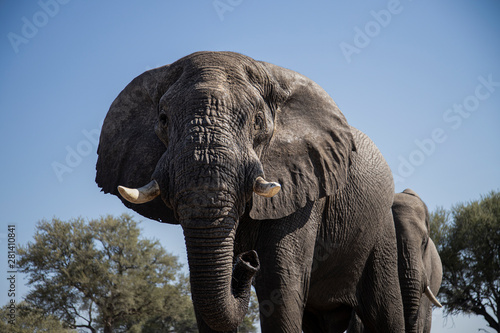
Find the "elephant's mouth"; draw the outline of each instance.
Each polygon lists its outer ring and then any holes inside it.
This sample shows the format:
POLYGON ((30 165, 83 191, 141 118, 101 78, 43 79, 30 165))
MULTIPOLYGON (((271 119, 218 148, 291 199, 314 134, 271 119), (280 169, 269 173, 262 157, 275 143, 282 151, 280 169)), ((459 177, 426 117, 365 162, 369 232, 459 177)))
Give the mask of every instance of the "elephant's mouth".
MULTIPOLYGON (((128 201, 135 204, 140 204, 145 203, 151 201, 157 197, 161 194, 160 187, 155 179, 151 181, 151 182, 139 188, 129 188, 122 186, 118 186, 118 190, 122 197, 128 201)), ((274 182, 269 182, 265 180, 262 176, 258 176, 255 180, 253 184, 253 189, 254 193, 264 197, 272 197, 280 191, 281 187, 280 183, 274 182)))
POLYGON ((251 280, 254 275, 260 268, 260 263, 258 255, 256 251, 252 250, 237 255, 236 260, 233 271, 233 293, 238 294, 243 291, 238 290, 244 287, 246 291, 246 286, 241 285, 240 281, 247 281, 251 280))

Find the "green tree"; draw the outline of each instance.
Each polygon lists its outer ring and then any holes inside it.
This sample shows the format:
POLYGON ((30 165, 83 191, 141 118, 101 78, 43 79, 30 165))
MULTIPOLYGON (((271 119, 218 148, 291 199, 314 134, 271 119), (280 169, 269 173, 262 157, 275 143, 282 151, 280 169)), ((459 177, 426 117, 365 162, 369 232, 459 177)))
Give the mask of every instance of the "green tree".
POLYGON ((450 228, 450 212, 443 208, 444 207, 440 207, 430 214, 430 236, 439 252, 441 251, 450 228))
POLYGON ((182 290, 184 281, 176 281, 176 274, 180 267, 176 258, 165 251, 158 242, 139 238, 140 230, 129 215, 123 215, 118 218, 108 216, 86 223, 80 218, 65 222, 58 219, 39 221, 33 241, 18 249, 20 270, 29 275, 28 283, 32 288, 25 300, 32 306, 43 310, 72 328, 85 328, 93 332, 140 332, 154 318, 162 318, 166 323, 161 331, 168 332, 175 330, 177 326, 194 327, 194 314, 187 308, 190 301, 189 296, 182 290))
POLYGON ((492 192, 480 200, 454 206, 451 210, 451 214, 441 209, 432 214, 431 225, 432 232, 431 237, 435 238, 442 262, 443 268, 443 280, 439 296, 445 306, 445 314, 455 314, 462 313, 482 316, 487 322, 489 327, 500 332, 500 223, 500 192, 492 192))
POLYGON ((191 299, 189 284, 189 277, 181 274, 178 279, 175 292, 179 292, 183 296, 179 298, 165 297, 165 307, 175 309, 167 315, 162 315, 152 316, 145 321, 141 326, 141 330, 136 332, 147 333, 166 332, 193 333, 198 332, 194 310, 191 299))
POLYGON ((51 333, 76 333, 76 330, 70 328, 56 317, 50 314, 46 314, 42 309, 38 309, 25 302, 16 303, 15 313, 12 313, 8 304, 0 308, 0 332, 21 333, 40 333, 44 332, 51 333))

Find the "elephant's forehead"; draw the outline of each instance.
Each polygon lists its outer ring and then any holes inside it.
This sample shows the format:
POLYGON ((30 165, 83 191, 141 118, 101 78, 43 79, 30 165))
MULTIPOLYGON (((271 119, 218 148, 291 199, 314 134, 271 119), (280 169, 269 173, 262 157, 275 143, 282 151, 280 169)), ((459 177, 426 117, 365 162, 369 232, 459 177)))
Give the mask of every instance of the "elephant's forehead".
POLYGON ((253 62, 254 60, 250 58, 240 54, 231 52, 198 52, 187 56, 179 60, 179 61, 195 70, 197 69, 218 68, 224 68, 228 70, 232 70, 241 68, 241 64, 244 63, 253 62))

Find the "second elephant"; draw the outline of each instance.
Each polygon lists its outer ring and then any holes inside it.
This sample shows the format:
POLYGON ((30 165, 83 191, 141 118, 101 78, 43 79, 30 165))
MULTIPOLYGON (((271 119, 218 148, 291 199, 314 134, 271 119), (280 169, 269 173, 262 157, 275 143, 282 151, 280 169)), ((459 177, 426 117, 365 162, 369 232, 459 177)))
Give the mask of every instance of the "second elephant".
POLYGON ((441 307, 434 295, 438 293, 442 278, 442 267, 440 258, 434 243, 430 237, 429 213, 425 204, 413 190, 407 189, 400 193, 395 194, 394 203, 392 208, 394 219, 398 245, 398 266, 403 300, 406 332, 430 332, 432 316, 432 304, 441 307), (424 293, 428 297, 423 297, 424 293))

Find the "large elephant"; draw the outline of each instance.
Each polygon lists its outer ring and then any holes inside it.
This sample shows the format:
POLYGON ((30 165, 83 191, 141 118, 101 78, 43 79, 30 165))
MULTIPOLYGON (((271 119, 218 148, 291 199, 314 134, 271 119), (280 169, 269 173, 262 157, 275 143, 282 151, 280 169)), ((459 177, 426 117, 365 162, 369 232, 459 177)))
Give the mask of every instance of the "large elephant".
POLYGON ((434 243, 430 237, 430 216, 426 205, 416 193, 409 188, 400 193, 396 194, 392 208, 397 236, 399 257, 399 272, 401 289, 403 298, 406 332, 430 332, 432 317, 432 304, 441 307, 439 301, 435 298, 440 288, 442 277, 442 267, 440 258, 434 243))
POLYGON ((329 95, 311 80, 293 71, 231 52, 197 52, 168 65, 145 72, 133 80, 113 102, 103 124, 98 151, 96 181, 103 191, 119 196, 126 206, 151 219, 182 225, 187 249, 192 296, 200 332, 234 331, 246 313, 251 285, 255 286, 261 308, 262 332, 342 332, 347 328, 353 308, 372 332, 402 332, 404 328, 402 300, 397 277, 397 246, 391 210, 394 194, 392 174, 380 152, 367 136, 350 126, 329 95))

